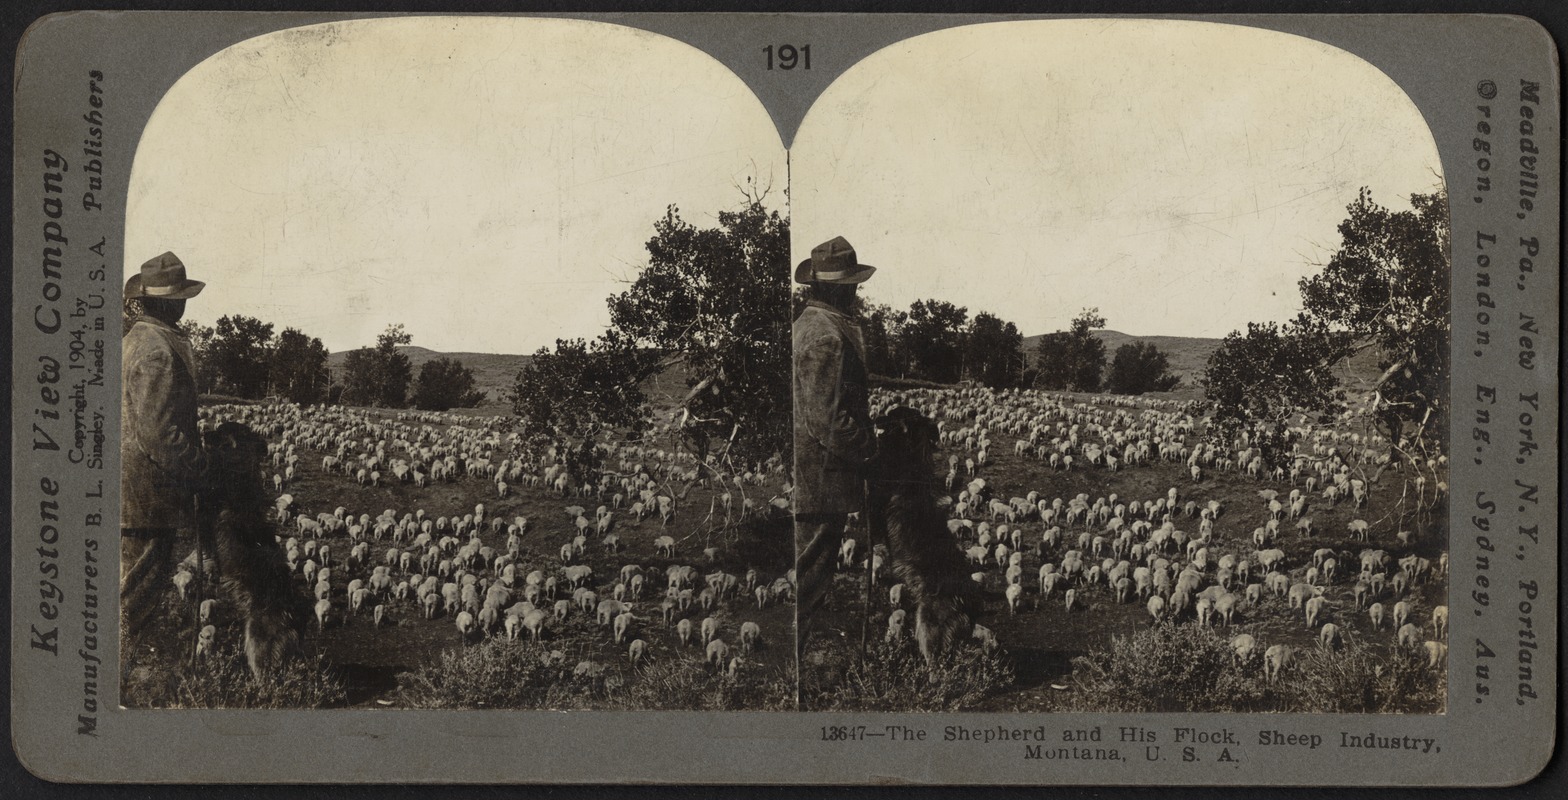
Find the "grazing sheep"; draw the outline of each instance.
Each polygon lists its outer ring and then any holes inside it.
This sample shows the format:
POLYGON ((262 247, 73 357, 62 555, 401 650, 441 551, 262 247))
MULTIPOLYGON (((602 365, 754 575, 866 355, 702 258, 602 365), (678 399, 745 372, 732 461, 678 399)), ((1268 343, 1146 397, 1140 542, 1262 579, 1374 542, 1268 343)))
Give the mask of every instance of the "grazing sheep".
POLYGON ((1306 601, 1305 606, 1305 615, 1307 627, 1312 628, 1317 627, 1318 621, 1322 615, 1327 604, 1327 598, 1320 596, 1315 596, 1306 601))
POLYGON ((216 622, 217 600, 209 598, 202 601, 199 606, 199 621, 204 624, 216 622))
POLYGON ((614 640, 616 644, 621 644, 625 636, 629 633, 631 626, 635 619, 634 615, 628 611, 616 615, 613 626, 614 632, 614 640))
POLYGON ((1400 646, 1415 646, 1419 643, 1420 635, 1420 629, 1411 623, 1406 623, 1399 628, 1397 635, 1397 641, 1400 646))
POLYGON ((723 668, 729 656, 729 646, 719 639, 713 639, 706 644, 705 660, 716 668, 723 668))
POLYGON ((1373 603, 1368 609, 1368 613, 1371 624, 1374 630, 1380 630, 1383 624, 1385 615, 1385 608, 1382 603, 1373 603))
POLYGON ((324 630, 329 621, 330 614, 332 606, 330 600, 324 598, 317 601, 314 607, 314 612, 317 619, 319 628, 324 630))
POLYGON ((1333 623, 1325 623, 1322 627, 1319 634, 1319 642, 1321 646, 1331 649, 1338 650, 1342 645, 1342 637, 1340 627, 1333 623))
POLYGON ((197 657, 202 657, 211 652, 215 645, 216 629, 214 625, 209 624, 204 626, 199 632, 196 649, 196 653, 197 657))
POLYGON ((677 637, 683 646, 690 646, 693 629, 690 619, 683 618, 676 624, 676 631, 677 637))
POLYGON ((467 611, 463 611, 458 613, 455 619, 455 624, 464 642, 470 642, 475 636, 477 632, 477 621, 474 615, 467 611))
POLYGON ((1407 622, 1412 611, 1412 607, 1408 601, 1399 601, 1394 605, 1393 612, 1393 622, 1396 628, 1402 628, 1407 622))
POLYGON ((1446 661, 1448 646, 1444 643, 1439 641, 1427 640, 1422 645, 1426 652, 1428 657, 1427 667, 1431 669, 1436 669, 1446 661))
POLYGON ((545 615, 537 610, 529 612, 523 616, 523 627, 530 631, 530 639, 534 642, 540 641, 544 625, 545 615))
POLYGON ((1435 636, 1439 639, 1443 639, 1446 635, 1448 625, 1449 611, 1447 605, 1438 605, 1433 608, 1431 614, 1431 623, 1433 627, 1435 636))
POLYGON ((1154 623, 1159 623, 1164 617, 1166 613, 1166 600, 1158 594, 1150 597, 1147 603, 1146 608, 1154 623))
POLYGON ((1294 657, 1294 649, 1288 645, 1277 644, 1269 647, 1264 654, 1264 663, 1267 682, 1272 683, 1278 679, 1281 673, 1293 663, 1294 657))
POLYGON ((633 665, 637 665, 646 657, 647 647, 647 642, 642 639, 635 639, 630 644, 628 648, 628 657, 633 665))
POLYGON ((906 612, 902 609, 896 609, 889 615, 887 631, 884 637, 884 642, 891 642, 902 638, 906 617, 906 612))
POLYGON ((742 651, 749 653, 758 647, 761 643, 762 635, 760 626, 756 622, 748 621, 743 623, 740 629, 740 638, 742 651))
POLYGON ((1256 651, 1257 643, 1254 637, 1249 634, 1243 633, 1237 635, 1230 640, 1230 645, 1233 651, 1235 661, 1240 664, 1245 664, 1251 660, 1256 651))
POLYGON ((1018 609, 1019 602, 1023 593, 1022 586, 1013 582, 1007 586, 1005 594, 1009 609, 1009 614, 1016 614, 1018 609))
POLYGON ((1207 597, 1200 597, 1197 601, 1195 607, 1197 621, 1200 626, 1207 627, 1210 625, 1213 606, 1213 602, 1207 597))
POLYGON ((700 628, 701 636, 704 643, 712 641, 717 635, 719 627, 719 621, 715 618, 710 616, 703 619, 700 628))

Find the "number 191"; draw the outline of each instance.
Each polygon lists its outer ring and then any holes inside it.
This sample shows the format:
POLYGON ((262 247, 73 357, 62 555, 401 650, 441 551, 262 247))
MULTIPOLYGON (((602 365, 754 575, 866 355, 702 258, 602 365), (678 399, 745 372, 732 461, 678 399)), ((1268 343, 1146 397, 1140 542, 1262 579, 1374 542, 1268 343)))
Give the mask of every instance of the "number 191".
POLYGON ((771 71, 775 69, 792 70, 798 67, 808 70, 811 68, 810 49, 809 45, 798 47, 786 44, 779 46, 776 50, 772 44, 762 48, 766 56, 767 62, 767 70, 771 71))

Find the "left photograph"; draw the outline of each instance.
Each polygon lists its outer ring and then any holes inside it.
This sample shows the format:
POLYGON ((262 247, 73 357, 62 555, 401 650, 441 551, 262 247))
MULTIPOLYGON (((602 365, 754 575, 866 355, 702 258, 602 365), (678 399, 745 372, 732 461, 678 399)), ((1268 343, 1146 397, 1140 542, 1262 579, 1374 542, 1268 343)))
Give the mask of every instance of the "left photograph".
POLYGON ((131 708, 795 709, 788 173, 785 150, 766 111, 740 79, 702 51, 662 36, 610 24, 572 20, 420 17, 353 21, 298 28, 249 39, 214 55, 183 76, 159 103, 143 132, 132 169, 125 231, 121 507, 121 705, 131 708))

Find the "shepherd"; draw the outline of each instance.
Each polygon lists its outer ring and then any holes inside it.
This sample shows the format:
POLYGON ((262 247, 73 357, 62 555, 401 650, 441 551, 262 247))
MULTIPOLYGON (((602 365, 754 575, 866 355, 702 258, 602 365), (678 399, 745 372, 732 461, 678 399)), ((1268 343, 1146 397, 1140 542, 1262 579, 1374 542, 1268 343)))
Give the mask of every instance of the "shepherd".
POLYGON ((806 286, 806 303, 792 327, 795 479, 794 519, 797 559, 797 664, 805 652, 815 618, 832 584, 835 562, 850 514, 865 510, 865 481, 877 451, 875 428, 869 410, 867 363, 862 331, 853 311, 858 288, 877 268, 859 263, 854 248, 841 236, 813 248, 810 258, 798 264, 794 280, 806 286))
POLYGON ((189 338, 178 328, 187 300, 199 294, 206 284, 187 278, 185 265, 170 251, 146 262, 125 284, 126 327, 122 338, 121 545, 120 589, 123 642, 130 646, 146 628, 171 577, 176 530, 194 528, 193 503, 207 464, 198 429, 196 365, 189 338))

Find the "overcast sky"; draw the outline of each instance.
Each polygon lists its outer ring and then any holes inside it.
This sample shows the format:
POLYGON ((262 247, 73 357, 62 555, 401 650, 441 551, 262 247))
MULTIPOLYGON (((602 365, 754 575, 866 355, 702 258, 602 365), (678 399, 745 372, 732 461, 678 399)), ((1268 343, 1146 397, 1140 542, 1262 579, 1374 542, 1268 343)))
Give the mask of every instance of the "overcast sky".
POLYGON ((604 301, 646 264, 645 243, 669 203, 698 225, 714 226, 717 212, 745 202, 736 187, 752 175, 775 187, 768 202, 782 209, 787 176, 781 141, 764 109, 739 79, 707 55, 677 41, 627 28, 575 20, 410 18, 344 22, 291 30, 245 41, 208 59, 183 77, 157 107, 142 137, 132 173, 126 236, 127 276, 153 255, 172 249, 208 288, 188 306, 188 317, 208 324, 223 314, 244 314, 319 336, 333 352, 368 345, 388 323, 404 323, 416 344, 442 351, 528 353, 561 337, 594 337, 609 321, 604 301))
POLYGON ((913 299, 938 298, 1013 320, 1027 336, 1062 329, 1082 307, 1097 306, 1115 330, 1141 335, 1221 336, 1252 321, 1285 320, 1300 307, 1296 281, 1324 262, 1339 240, 1336 227, 1364 184, 1383 205, 1408 209, 1408 195, 1439 187, 1441 169, 1434 142, 1418 110, 1384 74, 1358 57, 1307 39, 1249 28, 1182 21, 1077 20, 987 24, 931 33, 884 49, 849 70, 812 106, 792 147, 793 250, 798 261, 817 243, 843 234, 878 272, 863 289, 874 300, 905 309, 913 299))

